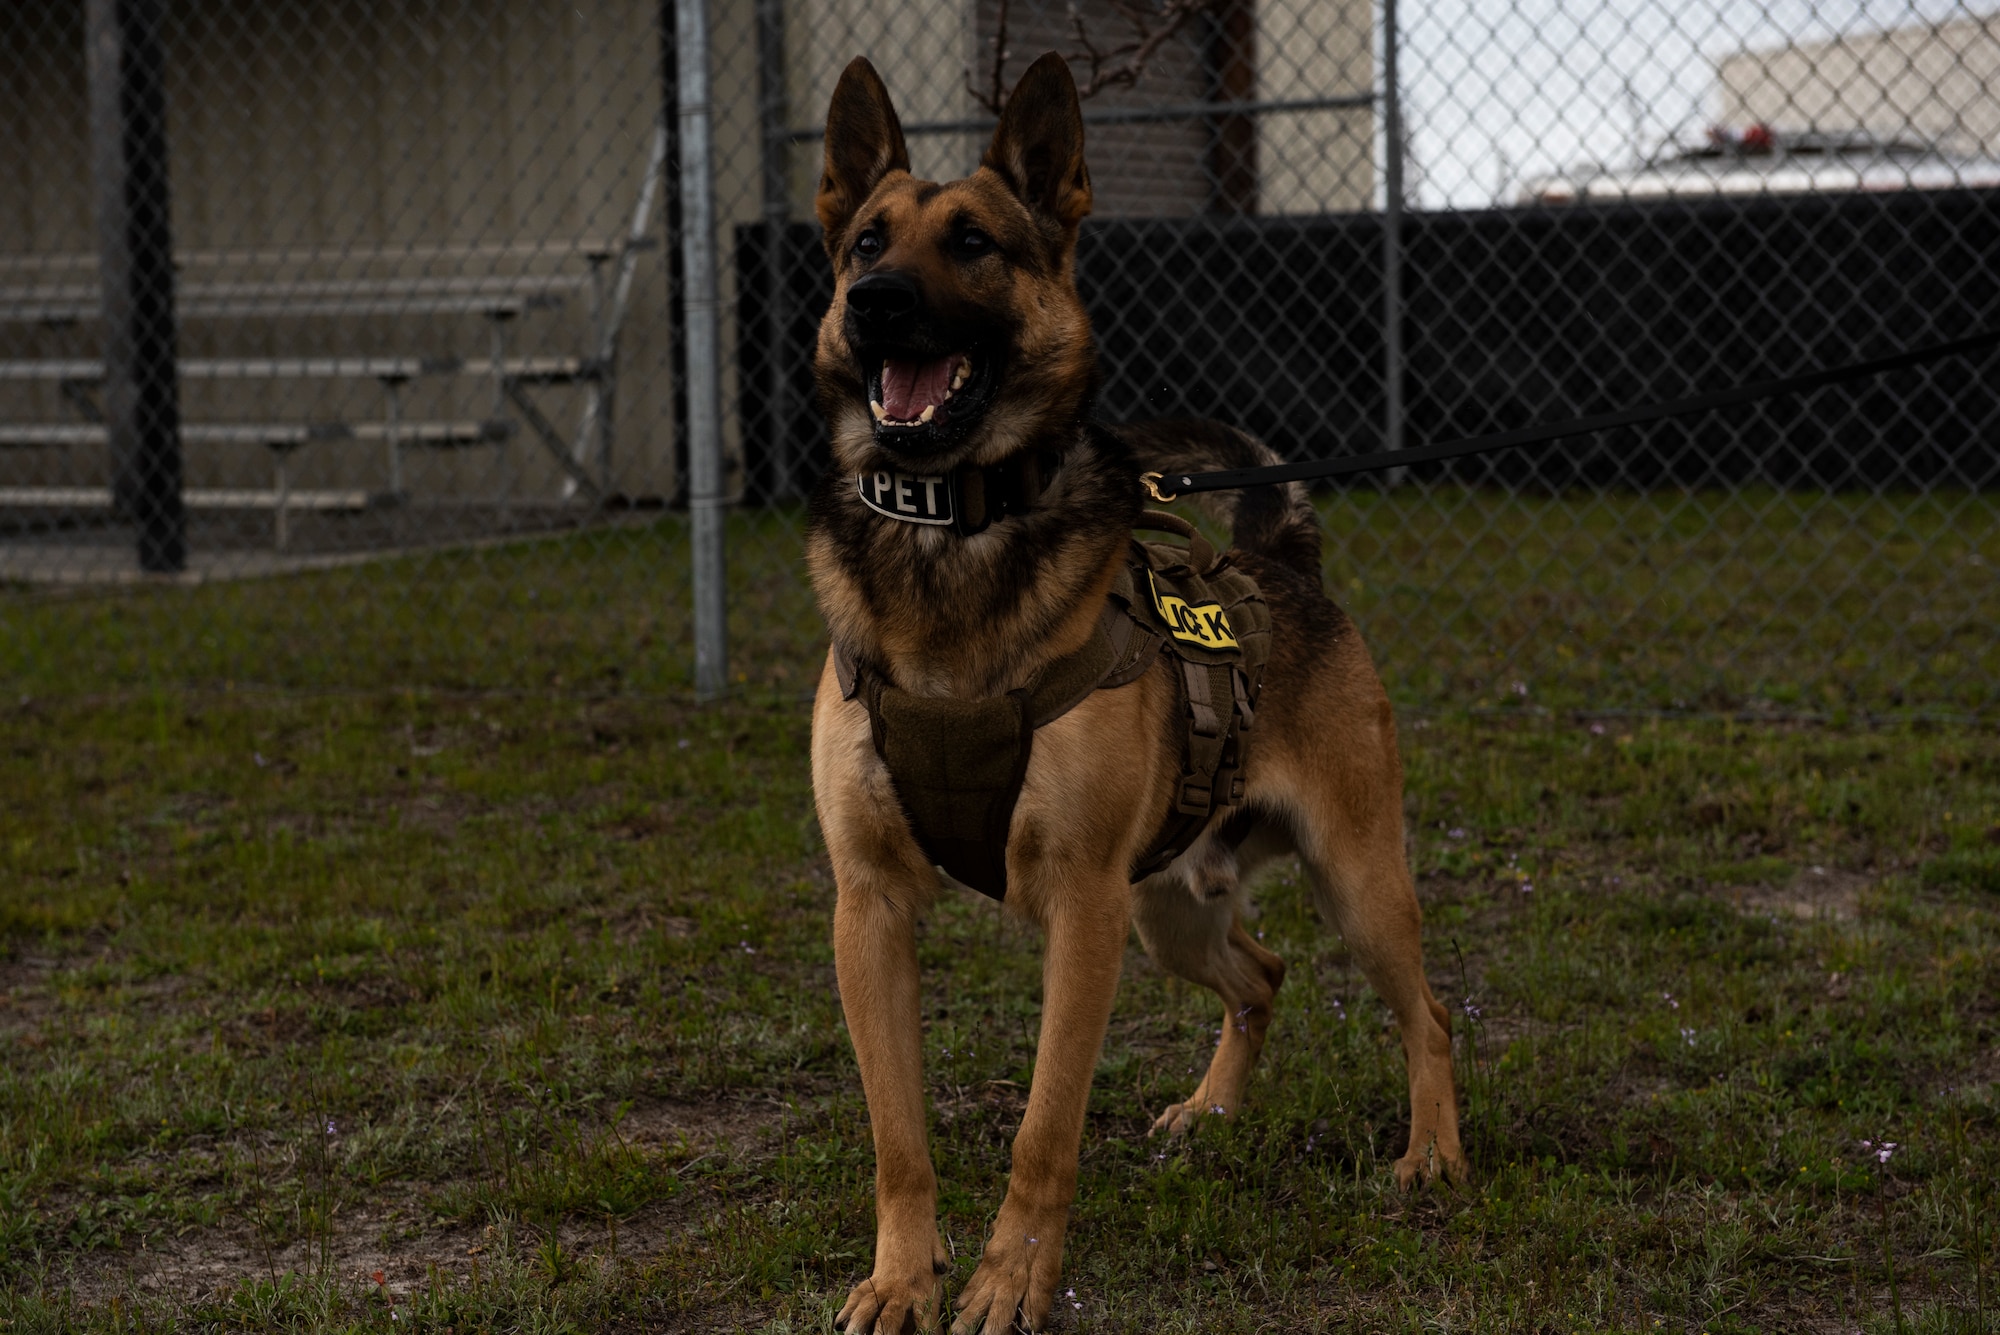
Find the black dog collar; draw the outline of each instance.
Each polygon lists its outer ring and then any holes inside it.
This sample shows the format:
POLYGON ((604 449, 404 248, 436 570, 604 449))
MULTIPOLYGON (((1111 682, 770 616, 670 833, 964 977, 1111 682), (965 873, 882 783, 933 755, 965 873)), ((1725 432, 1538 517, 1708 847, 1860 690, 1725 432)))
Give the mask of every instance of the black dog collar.
POLYGON ((856 474, 857 491, 864 504, 885 517, 908 523, 949 528, 962 537, 979 533, 1003 516, 1027 513, 1047 490, 1048 482, 1062 461, 1062 454, 1052 451, 1025 451, 990 467, 963 465, 948 472, 924 474, 882 469, 856 474))

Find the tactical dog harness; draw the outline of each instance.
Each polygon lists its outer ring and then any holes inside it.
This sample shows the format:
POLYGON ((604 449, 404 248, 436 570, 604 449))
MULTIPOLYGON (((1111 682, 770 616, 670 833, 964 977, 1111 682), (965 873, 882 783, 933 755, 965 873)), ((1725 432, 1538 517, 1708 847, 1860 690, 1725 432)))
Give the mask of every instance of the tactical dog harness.
POLYGON ((1196 839, 1214 815, 1242 801, 1241 733, 1251 727, 1269 649, 1270 613, 1253 579, 1214 552, 1192 525, 1173 515, 1148 511, 1139 527, 1178 533, 1187 545, 1133 541, 1129 562, 1118 572, 1095 632, 1082 648, 1045 666, 1029 684, 997 698, 971 700, 913 695, 892 685, 880 671, 835 644, 835 667, 844 699, 860 699, 869 713, 874 748, 885 764, 914 835, 927 857, 957 880, 996 899, 1005 898, 1007 835, 1038 729, 1059 718, 1098 689, 1116 689, 1139 679, 1164 655, 1174 672, 1182 731, 1181 764, 1174 797, 1154 836, 1129 869, 1133 882, 1164 868, 1196 839))

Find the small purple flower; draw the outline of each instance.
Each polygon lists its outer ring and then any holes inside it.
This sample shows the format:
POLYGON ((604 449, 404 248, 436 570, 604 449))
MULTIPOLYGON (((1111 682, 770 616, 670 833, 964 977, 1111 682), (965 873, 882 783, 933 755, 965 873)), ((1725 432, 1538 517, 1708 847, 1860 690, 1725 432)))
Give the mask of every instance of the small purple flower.
POLYGON ((1447 837, 1453 840, 1462 840, 1468 837, 1468 831, 1463 827, 1453 827, 1447 832, 1447 837))
POLYGON ((1690 1047, 1696 1046, 1696 1030, 1692 1028, 1681 1028, 1679 1032, 1681 1036, 1690 1047))
POLYGON ((1601 736, 1605 734, 1606 730, 1605 725, 1601 722, 1593 722, 1588 729, 1592 736, 1601 736))

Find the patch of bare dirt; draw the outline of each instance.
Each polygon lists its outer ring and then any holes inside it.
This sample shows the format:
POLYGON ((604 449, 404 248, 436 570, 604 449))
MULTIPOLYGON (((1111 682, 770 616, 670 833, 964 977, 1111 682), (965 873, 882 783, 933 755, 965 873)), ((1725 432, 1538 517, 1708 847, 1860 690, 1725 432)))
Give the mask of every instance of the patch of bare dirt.
MULTIPOLYGON (((187 1301, 227 1292, 242 1283, 293 1275, 329 1277, 346 1284, 374 1288, 397 1300, 431 1285, 434 1275, 448 1281, 470 1281, 478 1270, 505 1264, 534 1264, 544 1238, 536 1228, 480 1223, 440 1227, 423 1194, 449 1184, 386 1183, 367 1201, 336 1206, 324 1237, 296 1237, 280 1245, 250 1217, 231 1218, 212 1228, 193 1228, 118 1250, 74 1254, 56 1269, 63 1285, 85 1304, 137 1297, 187 1301)), ((615 1129, 624 1144, 642 1155, 673 1149, 683 1170, 713 1156, 758 1159, 774 1152, 785 1110, 773 1101, 704 1104, 658 1103, 632 1109, 615 1129)), ((573 1259, 642 1262, 664 1248, 686 1206, 673 1199, 645 1208, 626 1220, 567 1221, 557 1230, 562 1252, 573 1259)))
POLYGON ((70 1257, 65 1285, 84 1303, 105 1301, 113 1297, 192 1300, 225 1293, 243 1282, 293 1275, 328 1276, 353 1284, 382 1284, 388 1293, 401 1296, 428 1284, 432 1271, 469 1277, 477 1246, 477 1229, 425 1231, 410 1224, 424 1212, 412 1205, 354 1207, 338 1210, 326 1238, 297 1238, 282 1246, 271 1246, 255 1227, 240 1221, 149 1240, 140 1246, 116 1252, 93 1252, 70 1257))
POLYGON ((428 785, 397 802, 402 819, 410 828, 442 838, 457 836, 461 824, 484 810, 483 804, 470 796, 446 790, 439 786, 428 785))
POLYGON ((663 1102, 633 1108, 618 1124, 617 1133, 637 1149, 684 1140, 692 1145, 739 1154, 767 1152, 783 1124, 785 1109, 775 1100, 696 1104, 663 1102))
POLYGON ((1983 1085, 2000 1087, 2000 1041, 1988 1042, 1983 1052, 1976 1056, 1966 1070, 1954 1083, 1965 1089, 1971 1089, 1983 1085))
POLYGON ((1723 892, 1742 912, 1801 920, 1847 922, 1857 918, 1861 897, 1875 884, 1875 878, 1860 873, 1818 866, 1804 868, 1784 886, 1733 887, 1723 892))
POLYGON ((22 956, 13 960, 0 962, 0 1046, 20 1045, 31 1048, 43 1047, 47 1041, 41 1032, 41 1023, 55 1007, 51 982, 61 962, 49 958, 22 956))

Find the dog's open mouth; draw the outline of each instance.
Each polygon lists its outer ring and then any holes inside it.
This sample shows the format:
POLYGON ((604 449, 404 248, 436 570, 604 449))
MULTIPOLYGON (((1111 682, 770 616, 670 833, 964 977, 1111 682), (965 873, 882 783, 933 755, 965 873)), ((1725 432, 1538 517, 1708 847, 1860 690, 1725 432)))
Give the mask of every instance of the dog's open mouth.
POLYGON ((978 364, 970 353, 961 351, 930 358, 891 354, 884 356, 870 381, 870 408, 880 437, 927 436, 951 425, 961 425, 970 416, 981 381, 978 364))

